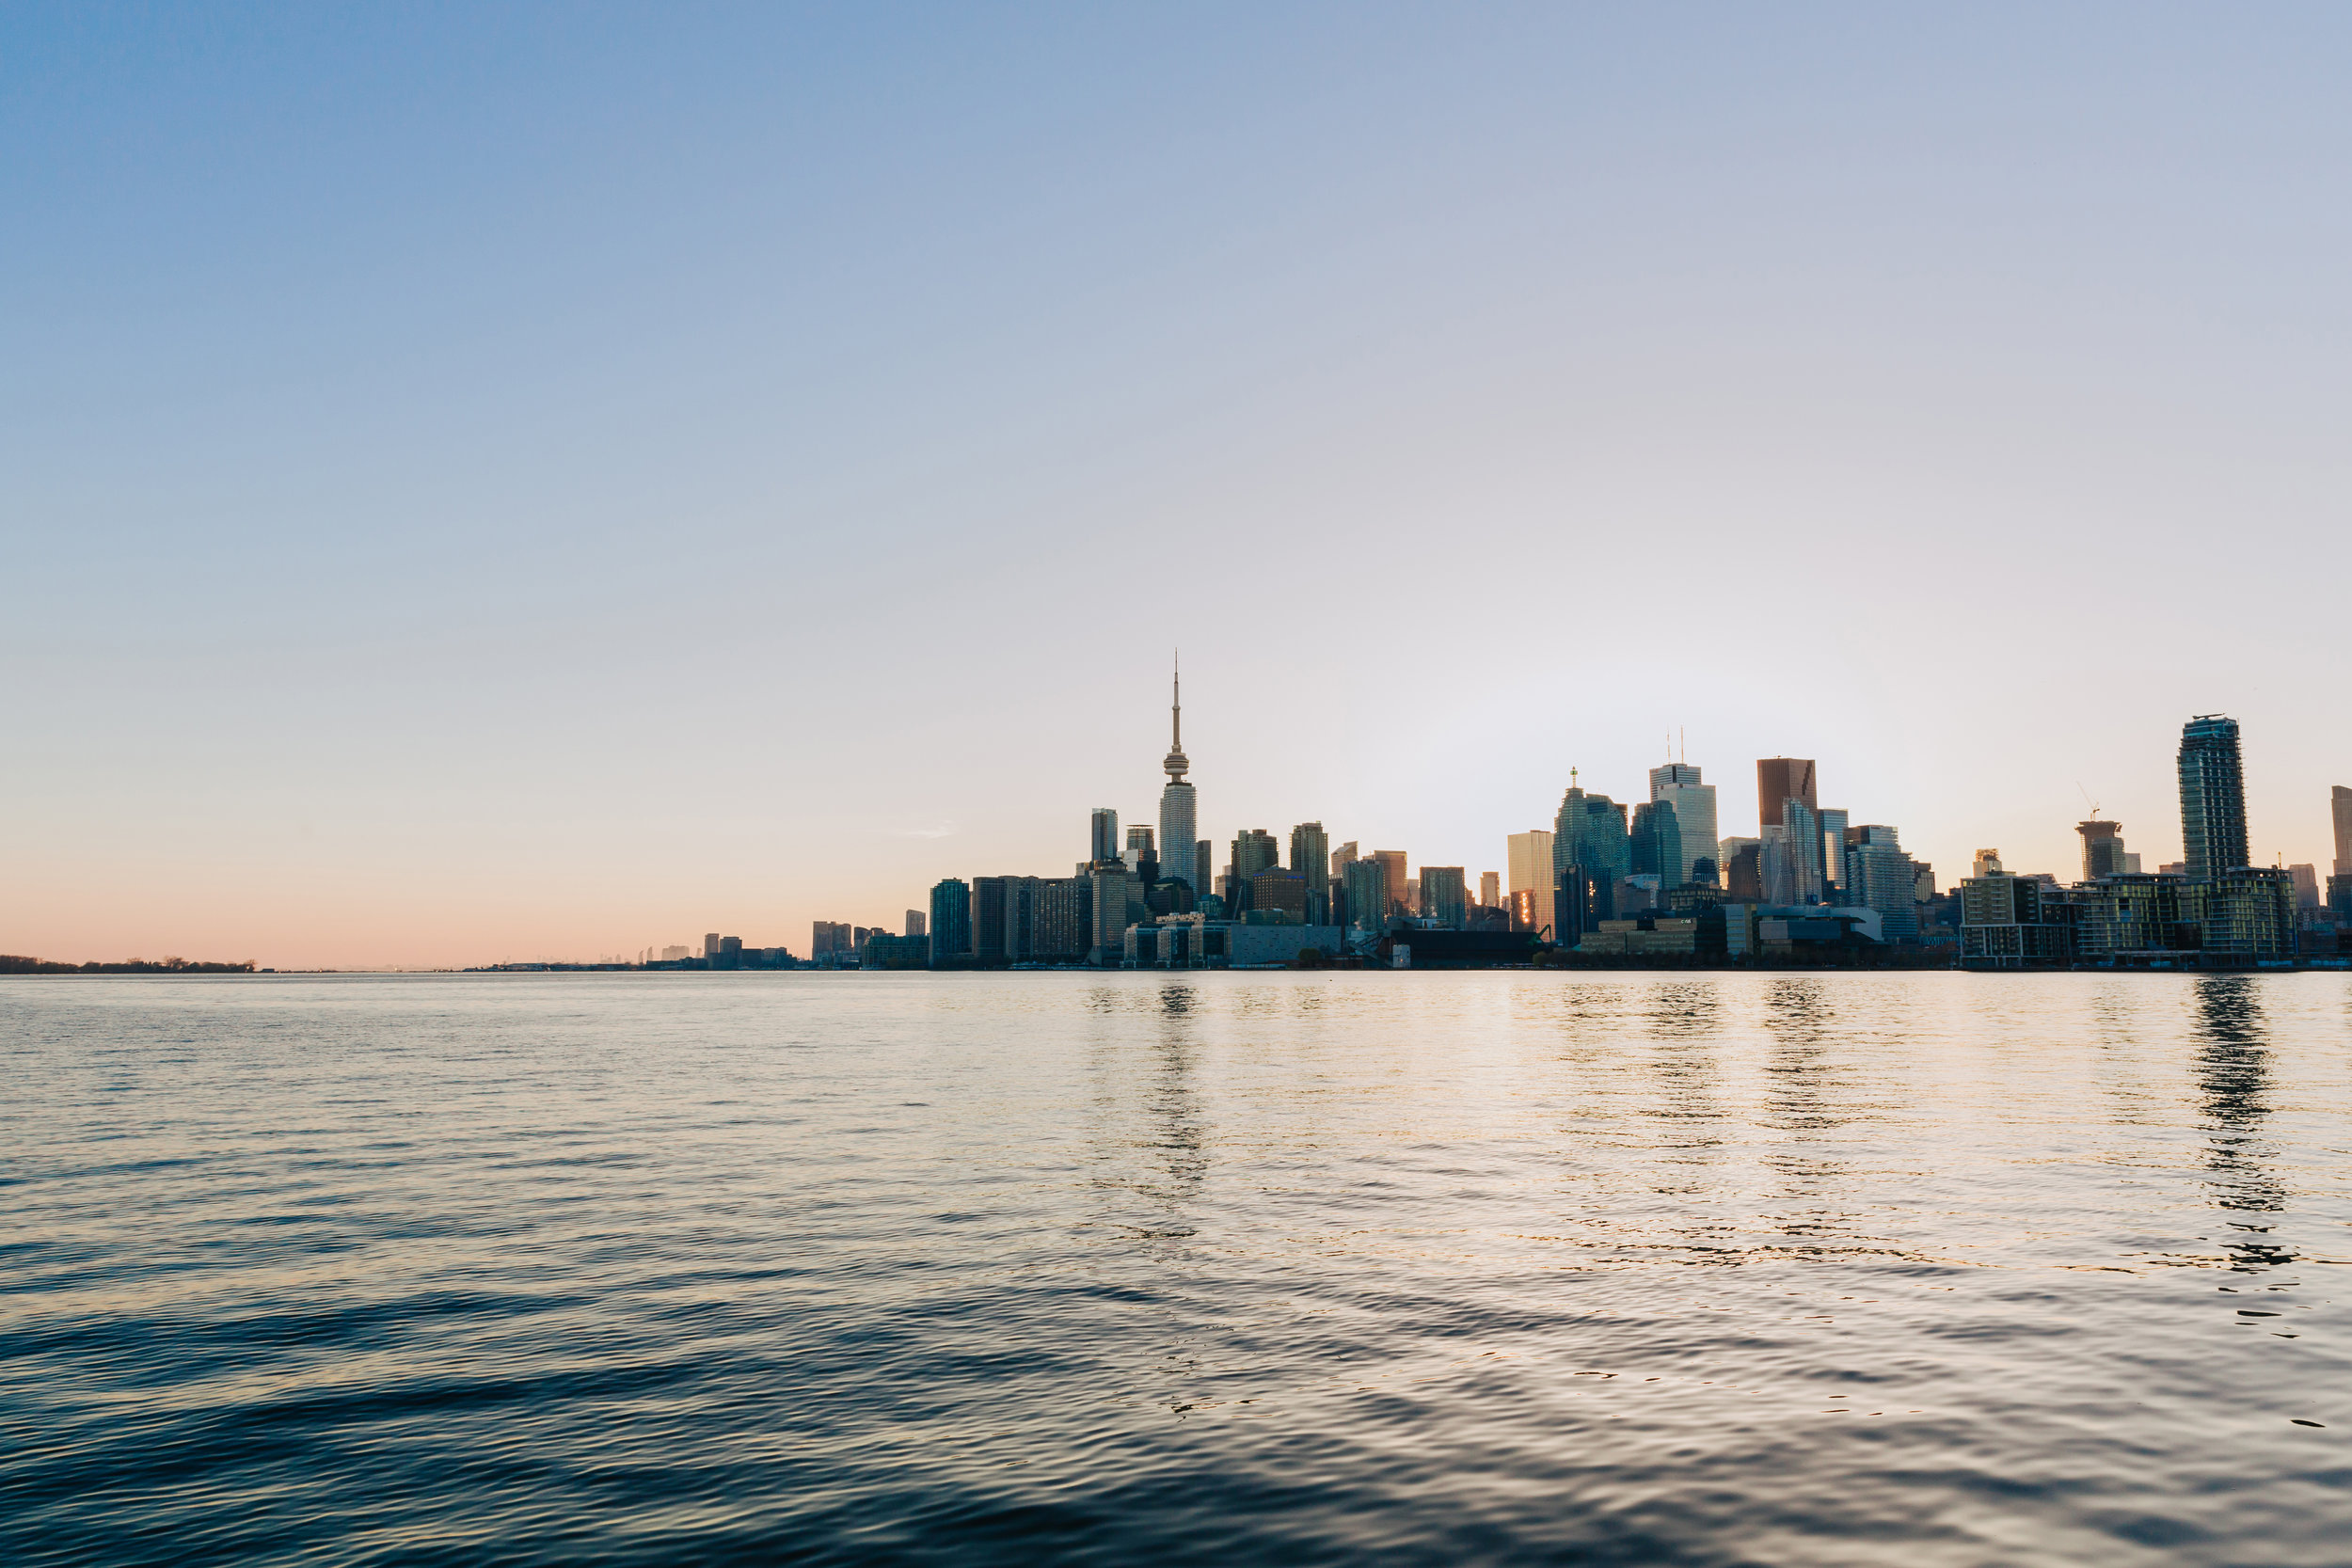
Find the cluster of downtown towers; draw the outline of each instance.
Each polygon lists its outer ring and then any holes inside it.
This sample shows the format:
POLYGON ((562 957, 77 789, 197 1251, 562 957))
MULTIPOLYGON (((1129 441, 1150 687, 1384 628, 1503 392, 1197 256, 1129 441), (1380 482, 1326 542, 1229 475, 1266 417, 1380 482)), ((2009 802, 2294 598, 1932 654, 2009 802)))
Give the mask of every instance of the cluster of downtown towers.
MULTIPOLYGON (((2206 908, 2219 920, 2236 883, 2266 910, 2263 924, 2284 934, 2258 944, 2262 952, 2292 951, 2296 909, 2319 905, 2309 867, 2257 872, 2249 862, 2236 722, 2202 715, 2185 725, 2179 761, 2185 861, 2144 875, 2114 822, 2083 821, 2083 880, 2068 895, 2052 876, 2013 877, 1988 849, 1947 904, 1958 932, 1933 926, 1938 904, 1932 868, 1905 853, 1894 826, 1851 823, 1849 811, 1820 806, 1815 762, 1780 756, 1757 761, 1759 820, 1755 836, 1719 836, 1714 787, 1688 762, 1670 761, 1648 770, 1648 799, 1629 805, 1581 787, 1573 772, 1551 828, 1509 835, 1507 878, 1486 871, 1473 890, 1462 866, 1424 865, 1409 876, 1406 852, 1332 845, 1322 822, 1295 824, 1285 845, 1261 828, 1237 833, 1219 870, 1211 841, 1198 837, 1199 808, 1182 743, 1179 690, 1156 828, 1133 824, 1122 837, 1114 809, 1093 810, 1089 855, 1066 877, 986 876, 938 881, 927 915, 911 910, 906 937, 877 935, 865 961, 957 966, 1022 963, 1118 964, 1133 953, 1136 927, 1189 927, 1192 954, 1219 927, 1293 927, 1294 946, 1355 943, 1398 927, 1523 932, 1569 949, 1601 926, 1735 905, 1764 911, 1820 908, 1867 919, 1872 940, 1893 945, 1961 939, 1964 949, 2033 946, 2037 933, 1966 927, 2028 924, 2095 926, 2105 901, 2156 900, 2176 916, 2140 943, 2160 948, 2200 940, 2178 916, 2206 908)), ((2338 788, 2333 801, 2339 855, 2327 903, 2352 917, 2352 792, 2338 788)), ((2077 958, 2080 937, 2042 931, 2046 958, 2077 958)), ((1234 951, 1211 937, 1206 952, 1234 951)))
POLYGON ((1463 866, 1422 866, 1411 876, 1405 851, 1333 847, 1321 821, 1294 825, 1286 846, 1262 828, 1237 833, 1219 871, 1211 841, 1198 837, 1199 808, 1181 738, 1181 686, 1171 705, 1171 737, 1156 827, 1130 825, 1122 840, 1115 809, 1093 810, 1089 855, 1066 877, 993 876, 943 879, 932 888, 929 912, 909 911, 908 934, 865 950, 866 962, 928 962, 935 966, 1026 962, 1119 964, 1137 925, 1290 926, 1319 945, 1379 931, 1395 921, 1440 928, 1519 931, 1569 947, 1603 921, 1720 901, 1798 908, 1837 901, 1878 911, 1877 928, 1891 942, 1916 938, 1920 899, 1932 895, 1932 870, 1907 857, 1892 826, 1849 824, 1847 811, 1820 807, 1813 761, 1776 757, 1757 762, 1761 818, 1756 836, 1718 838, 1715 790, 1690 763, 1672 760, 1649 770, 1649 799, 1629 806, 1571 781, 1550 829, 1509 835, 1507 890, 1500 873, 1486 872, 1473 890, 1463 866))

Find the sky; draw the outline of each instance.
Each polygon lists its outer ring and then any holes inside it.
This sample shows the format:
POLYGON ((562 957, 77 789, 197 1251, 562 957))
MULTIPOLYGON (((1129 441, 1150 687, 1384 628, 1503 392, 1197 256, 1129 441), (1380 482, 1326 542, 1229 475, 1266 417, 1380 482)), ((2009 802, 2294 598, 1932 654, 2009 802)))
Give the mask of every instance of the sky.
POLYGON ((1979 846, 2071 879, 2093 800, 2152 867, 2181 853, 2173 752, 2193 713, 2242 721, 2253 853, 2329 867, 2328 786, 2352 781, 2344 624, 2352 416, 2352 12, 2329 7, 446 7, 10 6, 0 29, 0 950, 77 961, 171 955, 292 967, 431 966, 630 953, 722 932, 805 953, 813 919, 896 926, 944 876, 1069 873, 1097 805, 1154 818, 1175 648, 1204 837, 1320 819, 1333 840, 1500 871, 1507 833, 1549 824, 1567 782, 1637 800, 1671 734, 1719 789, 1721 832, 1754 832, 1756 757, 1816 758, 1822 803, 1887 825, 1948 885, 1979 846))

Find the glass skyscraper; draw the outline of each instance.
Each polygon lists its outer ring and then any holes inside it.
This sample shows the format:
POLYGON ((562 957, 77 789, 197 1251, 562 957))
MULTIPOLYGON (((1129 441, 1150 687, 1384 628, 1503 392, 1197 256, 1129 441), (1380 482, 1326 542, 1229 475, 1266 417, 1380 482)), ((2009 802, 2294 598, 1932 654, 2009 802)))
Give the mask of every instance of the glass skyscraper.
POLYGON ((2184 727, 2178 760, 2185 874, 2192 881, 2215 880, 2224 872, 2249 864, 2238 722, 2220 715, 2195 716, 2184 727))
MULTIPOLYGON (((1573 782, 1564 797, 1555 823, 1553 854, 1555 873, 1572 866, 1581 867, 1595 883, 1613 889, 1617 879, 1632 873, 1632 854, 1625 807, 1604 795, 1588 794, 1573 782)), ((1555 908, 1555 924, 1561 919, 1555 908)))
MULTIPOLYGON (((1716 863, 1718 828, 1715 787, 1703 783, 1700 768, 1685 763, 1668 763, 1649 769, 1650 796, 1653 800, 1671 802, 1682 838, 1681 862, 1674 876, 1663 879, 1668 886, 1689 885, 1700 879, 1696 873, 1699 860, 1716 863)), ((1720 886, 1724 869, 1716 863, 1710 881, 1720 886)))

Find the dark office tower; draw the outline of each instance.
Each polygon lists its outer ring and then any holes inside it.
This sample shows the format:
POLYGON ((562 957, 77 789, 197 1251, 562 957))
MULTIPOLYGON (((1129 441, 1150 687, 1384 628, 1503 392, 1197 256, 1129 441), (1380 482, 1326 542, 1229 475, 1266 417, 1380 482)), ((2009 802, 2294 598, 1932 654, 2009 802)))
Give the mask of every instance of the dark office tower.
POLYGON ((1552 902, 1554 918, 1552 942, 1561 948, 1574 948, 1600 919, 1613 918, 1614 882, 1599 879, 1581 866, 1571 864, 1557 872, 1552 902))
POLYGON ((2331 786, 2331 805, 2334 838, 2334 858, 2333 870, 2336 875, 2352 875, 2352 789, 2342 785, 2331 786))
POLYGON ((1724 872, 1724 892, 1728 899, 1737 902, 1760 903, 1764 897, 1760 864, 1761 844, 1750 842, 1739 847, 1724 872))
POLYGON ((968 957, 971 951, 970 908, 970 887, 960 879, 945 879, 934 885, 931 893, 930 917, 930 958, 933 964, 968 957))
POLYGON ((2179 783, 2186 877, 2193 881, 2212 881, 2227 871, 2249 864, 2238 724, 2222 715, 2196 716, 2185 725, 2178 756, 2179 783))
POLYGON ((1630 831, 1630 861, 1632 874, 1648 874, 1660 876, 1661 889, 1679 887, 1682 864, 1681 835, 1674 805, 1668 800, 1659 800, 1635 804, 1630 831))
POLYGON ((1271 834, 1261 829, 1243 830, 1232 842, 1232 857, 1225 893, 1230 911, 1236 913, 1250 908, 1250 884, 1258 872, 1279 865, 1280 845, 1271 834))
POLYGON ((1384 927, 1391 900, 1388 863, 1376 855, 1345 862, 1342 875, 1350 925, 1371 931, 1378 931, 1384 927))
POLYGON ((1625 807, 1603 795, 1589 794, 1573 783, 1565 793, 1556 818, 1552 848, 1554 870, 1581 865, 1592 881, 1608 888, 1634 870, 1625 807))
POLYGON ((1462 928, 1468 922, 1467 879, 1464 868, 1423 865, 1421 869, 1420 885, 1421 915, 1437 920, 1450 928, 1462 928))
POLYGON ((981 963, 1008 962, 1007 890, 1011 879, 1004 877, 975 877, 970 884, 968 909, 971 952, 981 963))
POLYGON ((2123 845, 2120 835, 2120 823, 2096 818, 2078 822, 2077 831, 2082 839, 2082 880, 2090 881, 2121 874, 2124 870, 2123 845))
POLYGON ((1761 826, 1783 826, 1783 800, 1793 797, 1819 813, 1815 764, 1812 760, 1777 757, 1757 761, 1759 820, 1761 826))
POLYGON ((1214 861, 1211 840, 1198 840, 1196 844, 1194 864, 1195 879, 1191 884, 1196 899, 1214 893, 1213 880, 1214 861))
POLYGON ((1295 824, 1290 836, 1290 868, 1304 877, 1311 896, 1327 892, 1329 879, 1329 847, 1327 834, 1319 820, 1295 824))
POLYGON ((1091 845, 1089 863, 1098 864, 1120 862, 1121 858, 1119 836, 1117 812, 1110 808, 1094 808, 1091 815, 1091 845))

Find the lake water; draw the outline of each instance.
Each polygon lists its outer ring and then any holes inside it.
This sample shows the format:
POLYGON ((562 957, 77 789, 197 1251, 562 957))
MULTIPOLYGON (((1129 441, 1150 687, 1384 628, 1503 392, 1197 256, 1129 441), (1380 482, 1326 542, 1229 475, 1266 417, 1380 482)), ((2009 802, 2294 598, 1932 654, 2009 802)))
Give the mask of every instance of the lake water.
POLYGON ((0 980, 0 1560, 48 1562, 993 1561, 2334 1564, 2352 1560, 2352 979, 2343 976, 1702 975, 1488 973, 40 978, 0 980))

